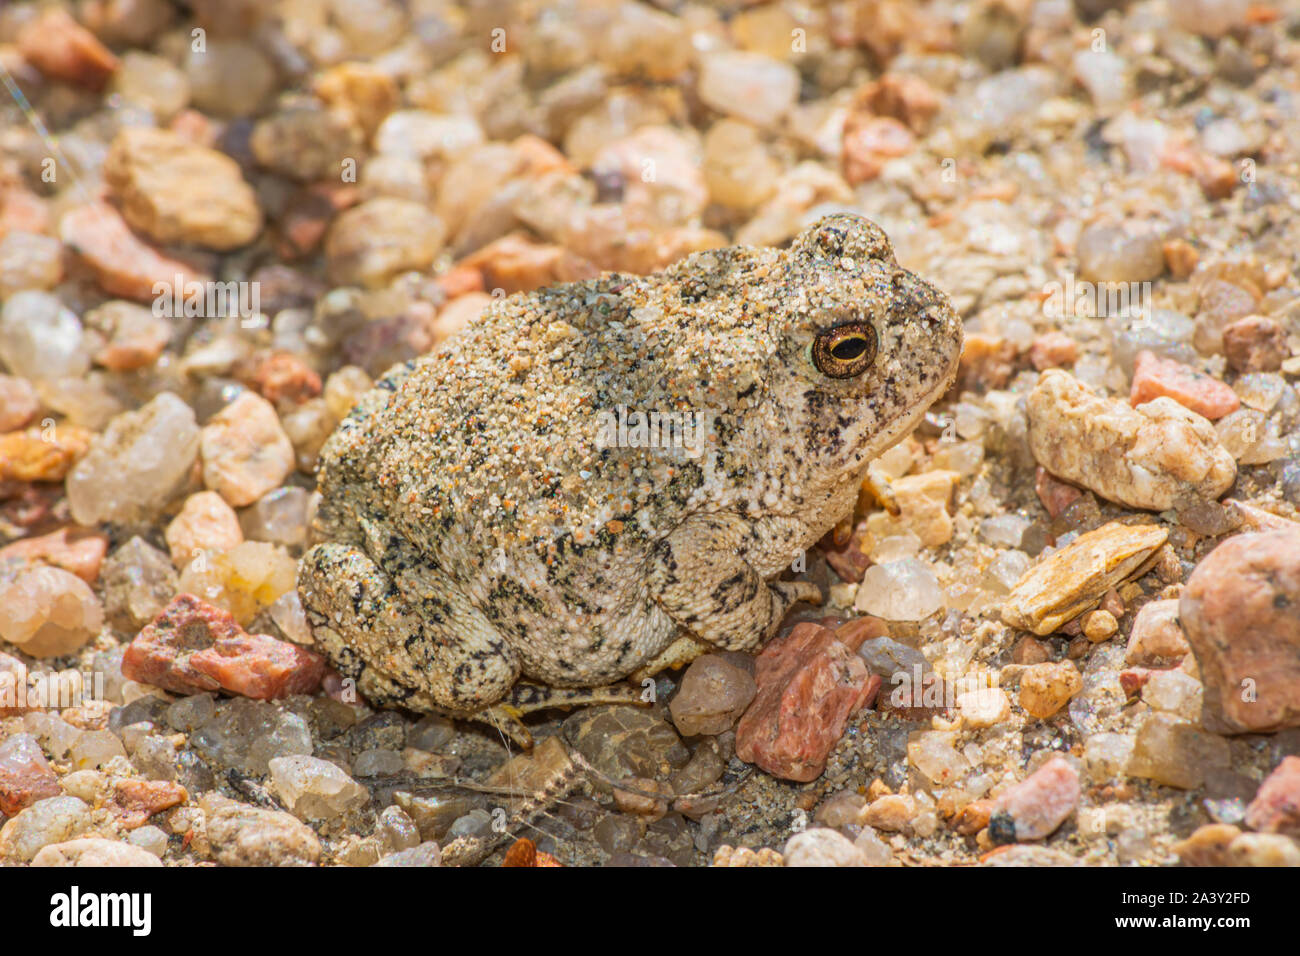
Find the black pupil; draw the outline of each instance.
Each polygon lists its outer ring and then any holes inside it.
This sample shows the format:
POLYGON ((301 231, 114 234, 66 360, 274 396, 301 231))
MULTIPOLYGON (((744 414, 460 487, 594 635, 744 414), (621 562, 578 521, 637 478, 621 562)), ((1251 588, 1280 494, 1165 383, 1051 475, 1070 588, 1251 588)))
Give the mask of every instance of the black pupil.
POLYGON ((866 349, 865 339, 860 336, 852 336, 841 340, 832 347, 830 351, 833 357, 842 361, 850 361, 861 356, 866 349))

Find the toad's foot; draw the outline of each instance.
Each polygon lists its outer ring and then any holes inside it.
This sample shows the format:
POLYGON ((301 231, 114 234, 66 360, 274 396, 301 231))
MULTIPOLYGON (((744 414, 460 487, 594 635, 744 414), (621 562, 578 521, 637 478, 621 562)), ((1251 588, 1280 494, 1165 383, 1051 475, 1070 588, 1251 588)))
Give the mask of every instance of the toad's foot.
POLYGON ((639 683, 669 669, 679 669, 713 649, 709 645, 689 635, 683 635, 675 640, 658 655, 631 674, 629 679, 635 683, 639 683))

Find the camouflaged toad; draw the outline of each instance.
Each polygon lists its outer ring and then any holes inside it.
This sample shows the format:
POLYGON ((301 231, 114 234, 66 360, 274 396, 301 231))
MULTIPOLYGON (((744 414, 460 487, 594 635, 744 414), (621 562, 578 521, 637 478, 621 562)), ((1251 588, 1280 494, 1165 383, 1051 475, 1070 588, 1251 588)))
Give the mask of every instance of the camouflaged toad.
POLYGON ((323 498, 300 574, 300 593, 320 646, 372 702, 485 719, 524 737, 518 714, 558 703, 625 698, 618 689, 579 690, 654 672, 712 647, 753 651, 772 635, 792 602, 821 598, 813 584, 774 579, 852 509, 868 462, 906 435, 953 380, 962 343, 961 322, 940 290, 897 266, 885 233, 864 218, 840 214, 820 220, 784 251, 739 247, 698 253, 648 278, 614 275, 510 297, 491 306, 466 330, 439 350, 388 372, 323 447, 319 484, 323 498))

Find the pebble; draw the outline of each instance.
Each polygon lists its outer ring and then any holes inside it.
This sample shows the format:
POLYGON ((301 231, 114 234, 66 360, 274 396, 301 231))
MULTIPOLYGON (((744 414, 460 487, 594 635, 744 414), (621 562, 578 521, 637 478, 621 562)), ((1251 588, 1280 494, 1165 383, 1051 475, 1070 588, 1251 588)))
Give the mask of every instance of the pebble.
POLYGON ((67 755, 72 745, 80 736, 82 731, 68 723, 59 716, 42 712, 35 712, 25 715, 23 723, 26 731, 36 737, 43 749, 56 759, 60 759, 67 755))
POLYGON ((875 799, 862 810, 859 817, 859 822, 875 829, 891 832, 906 832, 910 827, 917 810, 914 799, 906 794, 886 794, 875 799))
POLYGON ((400 98, 395 80, 381 69, 370 64, 350 61, 325 69, 315 79, 313 90, 324 102, 342 111, 369 136, 374 133, 385 117, 392 113, 400 98))
POLYGON ((228 866, 309 866, 317 863, 321 855, 320 842, 312 830, 288 813, 255 807, 233 801, 213 793, 204 796, 200 804, 204 813, 205 835, 217 864, 228 866))
POLYGON ((770 198, 775 190, 781 168, 764 147, 759 130, 750 124, 736 119, 724 118, 713 124, 705 135, 702 169, 710 200, 732 209, 751 210, 770 198))
POLYGON ((78 378, 89 370, 90 354, 81 322, 73 311, 65 307, 57 297, 42 291, 29 290, 18 292, 8 297, 0 313, 0 357, 10 372, 38 383, 51 383, 67 378, 78 378))
POLYGON ((679 689, 668 707, 677 730, 684 736, 715 735, 731 729, 755 697, 756 683, 750 672, 723 654, 706 654, 692 662, 684 674, 679 689))
MULTIPOLYGON (((503 291, 507 295, 562 282, 577 281, 597 275, 599 271, 591 263, 558 245, 535 243, 521 236, 512 234, 498 239, 462 260, 461 265, 479 273, 483 288, 503 291)), ((440 312, 437 320, 438 334, 444 338, 454 334, 459 320, 458 312, 472 319, 487 301, 474 290, 454 300, 440 312), (451 315, 448 308, 455 309, 451 315)), ((670 195, 665 201, 674 201, 670 195)))
POLYGON ((162 244, 181 243, 224 251, 248 244, 260 233, 262 218, 255 194, 243 178, 237 163, 222 153, 195 144, 170 131, 143 127, 126 127, 115 136, 104 163, 104 179, 129 226, 162 244))
POLYGON ((1179 599, 1167 599, 1150 602, 1142 607, 1135 616, 1126 650, 1125 661, 1129 665, 1160 666, 1175 662, 1191 651, 1179 623, 1179 599))
POLYGON ((1200 826, 1190 836, 1174 845, 1172 849, 1184 866, 1213 866, 1220 867, 1230 865, 1228 851, 1233 841, 1242 834, 1240 829, 1233 825, 1215 823, 1200 826))
POLYGON ((137 535, 115 550, 104 562, 99 578, 106 620, 116 632, 133 636, 146 624, 158 615, 177 591, 177 577, 171 562, 165 555, 137 535))
POLYGON ((240 511, 238 518, 243 536, 254 541, 266 542, 290 548, 303 546, 307 536, 307 518, 311 505, 312 494, 301 487, 284 486, 268 492, 250 505, 240 511))
POLYGON ((106 342, 94 352, 93 358, 95 363, 115 372, 123 372, 152 367, 172 339, 173 326, 170 320, 154 315, 152 311, 134 303, 119 299, 108 301, 85 314, 86 327, 105 337, 106 342))
POLYGON ((119 819, 125 829, 135 829, 145 825, 153 815, 184 803, 189 798, 185 787, 173 782, 153 780, 119 780, 114 783, 114 801, 119 809, 119 819))
POLYGON ((392 805, 379 812, 378 819, 387 845, 395 851, 411 849, 420 844, 420 834, 410 816, 398 806, 392 805))
POLYGON ((1179 602, 1179 617, 1187 642, 1194 651, 1205 689, 1203 722, 1206 729, 1225 733, 1266 732, 1300 725, 1300 617, 1295 610, 1300 604, 1300 529, 1257 532, 1237 535, 1221 543, 1203 559, 1189 577, 1179 602))
POLYGON ((778 867, 784 865, 784 858, 780 853, 770 848, 761 848, 756 851, 746 847, 733 847, 724 843, 715 850, 711 864, 715 867, 778 867))
POLYGON ((167 525, 165 537, 174 565, 182 568, 205 550, 224 551, 235 547, 244 540, 238 516, 219 494, 210 490, 188 496, 178 515, 167 525))
POLYGON ((1081 790, 1077 772, 1071 763, 1061 756, 1054 756, 1021 782, 1005 790, 994 799, 990 827, 995 830, 1004 828, 1013 841, 1033 841, 1047 838, 1075 812, 1079 804, 1081 790))
POLYGON ((1072 504, 1082 496, 1082 492, 1074 486, 1061 481, 1052 476, 1045 468, 1039 465, 1036 469, 1035 493, 1052 519, 1060 518, 1072 504))
POLYGON ((327 109, 321 102, 305 98, 287 102, 275 111, 257 121, 252 130, 248 145, 259 165, 287 178, 309 183, 338 176, 349 158, 355 159, 362 150, 361 131, 357 125, 345 112, 327 109))
POLYGON ((178 693, 221 690, 260 700, 313 692, 324 677, 324 661, 318 654, 263 634, 247 634, 228 613, 189 594, 180 594, 132 641, 123 658, 122 670, 125 677, 178 693))
POLYGON ((0 297, 8 298, 24 290, 51 290, 63 279, 63 245, 57 238, 12 229, 0 239, 0 297))
POLYGON ((1264 316, 1252 315, 1236 320, 1223 328, 1224 353, 1231 368, 1240 373, 1277 371, 1290 356, 1284 329, 1276 320, 1264 316))
POLYGON ((92 589, 81 578, 59 567, 35 566, 21 574, 0 590, 0 637, 36 658, 60 657, 77 651, 98 634, 103 622, 103 609, 92 589))
POLYGON ((1060 331, 1053 330, 1036 337, 1029 350, 1028 357, 1034 369, 1041 372, 1049 368, 1059 368, 1073 365, 1079 356, 1078 343, 1071 337, 1060 331))
POLYGON ((219 703, 216 715, 190 734, 190 744, 216 767, 227 768, 250 774, 263 775, 268 772, 269 761, 277 757, 313 754, 313 740, 311 731, 303 717, 280 706, 242 698, 219 703))
POLYGON ((274 351, 260 354, 236 370, 239 379, 282 411, 289 410, 322 393, 322 382, 319 374, 297 355, 286 351, 274 351))
POLYGON ((126 750, 117 735, 108 730, 89 730, 84 732, 75 740, 70 748, 68 758, 74 769, 81 770, 93 770, 103 768, 116 758, 126 757, 126 750))
POLYGON ((1134 373, 1137 357, 1143 351, 1150 351, 1155 357, 1177 361, 1183 365, 1199 361, 1200 357, 1192 343, 1195 332, 1195 322, 1184 314, 1167 309, 1152 308, 1145 322, 1134 323, 1131 327, 1113 332, 1112 352, 1115 363, 1130 379, 1134 373))
POLYGON ((908 737, 908 762, 927 777, 931 783, 942 787, 957 781, 970 769, 970 761, 954 749, 955 735, 949 732, 937 731, 922 731, 908 737))
POLYGON ((1178 29, 1209 38, 1221 37, 1235 28, 1243 27, 1248 23, 1249 5, 1247 0, 1186 0, 1172 6, 1169 12, 1171 24, 1178 29))
POLYGON ((116 209, 106 203, 96 202, 70 208, 59 221, 59 236, 66 247, 74 251, 93 272, 101 289, 108 294, 143 303, 152 303, 158 297, 154 290, 159 283, 175 288, 180 276, 180 287, 187 288, 192 283, 205 281, 206 277, 191 265, 165 255, 136 236, 116 209))
POLYGON ((1118 623, 1115 618, 1110 612, 1103 609, 1099 609, 1084 614, 1081 619, 1083 633, 1091 643, 1099 643, 1107 640, 1118 632, 1118 623))
POLYGON ((90 585, 98 579, 108 542, 107 537, 100 533, 65 527, 46 535, 20 539, 0 549, 0 568, 43 564, 57 567, 74 574, 90 585))
POLYGON ((1169 714, 1152 712, 1145 717, 1135 738, 1134 749, 1126 770, 1129 775, 1153 780, 1163 785, 1184 789, 1196 789, 1203 785, 1206 773, 1212 768, 1227 768, 1230 763, 1228 742, 1222 737, 1200 730, 1192 724, 1169 714))
POLYGON ((0 374, 0 433, 12 432, 23 428, 33 420, 40 410, 40 400, 34 387, 26 378, 0 374))
POLYGON ((867 826, 863 828, 854 840, 854 845, 858 849, 866 866, 887 866, 893 861, 893 852, 889 845, 879 837, 871 827, 867 826))
POLYGON ((1246 810, 1245 822, 1253 830, 1269 833, 1279 833, 1294 837, 1300 836, 1300 756, 1286 756, 1263 782, 1246 810))
POLYGON ((28 733, 16 733, 0 742, 0 814, 11 817, 34 802, 61 794, 58 779, 46 759, 35 737, 28 733))
POLYGON ((158 856, 141 847, 125 842, 100 838, 83 838, 44 846, 31 861, 33 867, 161 867, 162 863, 158 856))
POLYGON ((853 186, 879 178, 889 160, 908 155, 915 146, 915 137, 907 125, 894 118, 851 113, 845 123, 842 144, 842 172, 847 183, 853 186))
POLYGON ((798 833, 787 842, 782 853, 787 867, 861 867, 866 865, 865 859, 855 843, 835 830, 816 826, 798 833))
POLYGON ((1134 223, 1117 224, 1099 222, 1085 228, 1080 235, 1076 247, 1080 278, 1093 282, 1119 283, 1140 282, 1154 279, 1163 273, 1165 266, 1162 244, 1154 230, 1134 223))
POLYGON ((92 447, 73 467, 67 478, 67 495, 73 518, 81 525, 92 526, 105 521, 124 523, 143 521, 158 513, 186 484, 199 450, 199 432, 192 409, 171 392, 162 392, 139 409, 116 416, 92 447))
POLYGON ((755 678, 758 693, 737 726, 736 756, 782 779, 809 781, 820 775, 832 748, 838 742, 851 715, 873 699, 882 681, 870 673, 862 659, 854 653, 865 635, 842 629, 835 631, 807 621, 765 646, 756 661, 755 678))
POLYGON ((1200 681, 1190 675, 1174 670, 1156 670, 1151 673, 1141 689, 1142 700, 1154 710, 1170 713, 1192 723, 1198 723, 1202 707, 1203 691, 1200 681))
POLYGON ((1112 522, 1085 533, 1032 566, 1016 584, 1001 607, 1001 617, 1005 623, 1046 636, 1100 604, 1108 592, 1129 579, 1145 573, 1168 538, 1168 532, 1160 525, 1130 525, 1112 522))
POLYGON ((280 486, 295 467, 293 446, 281 426, 273 406, 261 396, 245 390, 203 427, 200 437, 204 483, 235 508, 251 504, 264 494, 280 486))
POLYGON ((429 841, 412 848, 392 853, 386 855, 373 865, 381 867, 432 867, 441 866, 441 849, 437 843, 429 841))
POLYGON ((441 221, 423 205, 409 200, 381 197, 365 201, 338 215, 330 226, 325 241, 325 253, 330 280, 339 285, 358 285, 374 288, 382 287, 401 272, 427 270, 443 246, 444 230, 441 221))
MULTIPOLYGON (((923 674, 930 671, 930 665, 922 652, 887 636, 880 636, 865 640, 858 649, 858 653, 872 673, 886 678, 888 682, 897 683, 894 679, 896 675, 906 675, 909 679, 918 668, 923 674)), ((883 623, 877 627, 883 627, 883 623)))
POLYGON ((191 91, 189 81, 185 74, 166 58, 138 50, 128 50, 122 56, 119 68, 112 79, 111 92, 120 98, 122 103, 128 107, 149 111, 161 124, 171 119, 188 106, 191 91))
POLYGON ((65 10, 49 6, 28 22, 17 36, 17 50, 23 60, 49 78, 63 81, 93 91, 102 90, 118 66, 118 59, 93 34, 78 23, 65 10))
POLYGON ((1300 867, 1300 847, 1293 838, 1279 834, 1253 833, 1244 833, 1232 840, 1227 849, 1227 866, 1264 867, 1300 867))
POLYGON ((636 707, 620 706, 590 708, 574 713, 563 723, 563 736, 589 763, 608 776, 618 779, 629 776, 658 780, 687 765, 691 755, 669 722, 636 707))
POLYGON ((91 827, 90 808, 83 800, 69 796, 54 796, 34 803, 7 821, 0 830, 0 856, 23 862, 30 862, 43 847, 66 841, 87 831, 91 827))
POLYGON ((168 843, 167 834, 156 826, 146 825, 130 832, 127 838, 128 843, 145 851, 161 860, 166 854, 168 843))
POLYGON ((630 787, 643 792, 634 792, 617 788, 613 792, 616 807, 620 812, 634 816, 645 822, 653 822, 663 819, 667 814, 669 807, 669 799, 672 794, 668 784, 651 779, 636 777, 628 777, 623 780, 630 787), (647 794, 662 793, 663 797, 647 796, 647 794))
POLYGON ((854 609, 886 620, 901 621, 918 621, 924 619, 944 608, 946 598, 934 573, 924 561, 916 558, 903 558, 869 567, 864 574, 854 601, 854 609))
POLYGON ((798 71, 789 64, 758 53, 739 51, 719 51, 703 59, 698 80, 698 94, 705 105, 719 112, 759 126, 771 126, 784 117, 797 101, 800 83, 798 71))
POLYGON ((332 819, 366 805, 370 798, 369 792, 333 763, 305 755, 272 758, 268 764, 272 786, 289 811, 301 819, 320 820, 332 819))
POLYGON ((1238 396, 1228 385, 1196 369, 1172 359, 1160 358, 1147 349, 1137 354, 1129 402, 1135 407, 1161 396, 1169 397, 1186 408, 1212 421, 1221 418, 1241 407, 1238 396))
POLYGON ((63 480, 78 459, 84 456, 91 443, 92 433, 73 425, 58 425, 51 428, 32 427, 27 430, 0 435, 0 481, 31 482, 35 481, 56 482, 63 480))
POLYGON ((1091 490, 1109 500, 1131 507, 1165 511, 1185 497, 1215 500, 1231 486, 1236 476, 1236 465, 1208 420, 1166 397, 1158 397, 1133 409, 1119 400, 1103 398, 1062 370, 1045 371, 1028 397, 1029 445, 1038 463, 1057 476, 1091 490))
POLYGON ((1010 718, 1011 710, 1011 702, 1006 692, 999 688, 982 688, 957 695, 955 701, 963 719, 964 725, 973 729, 980 729, 1000 725, 1010 718))
POLYGON ((910 529, 927 549, 939 547, 952 539, 954 527, 949 511, 961 476, 953 471, 935 469, 919 475, 910 475, 896 478, 889 485, 899 512, 899 521, 910 529))
POLYGON ((201 727, 216 715, 216 704, 213 695, 201 693, 178 699, 167 707, 165 718, 169 726, 176 731, 189 732, 201 727))
POLYGON ((1052 717, 1065 707, 1071 699, 1083 689, 1083 680, 1076 666, 1070 660, 1053 663, 1048 662, 1026 666, 1021 674, 1019 700, 1021 707, 1032 717, 1043 719, 1052 717))
POLYGON ((271 62, 254 44, 234 39, 209 37, 203 50, 190 49, 183 66, 191 88, 191 102, 196 109, 221 117, 238 117, 255 115, 275 86, 275 71, 271 62))
POLYGON ((815 823, 834 829, 850 824, 856 824, 862 810, 866 803, 866 798, 855 790, 847 789, 840 791, 825 801, 818 807, 813 819, 815 823))
POLYGON ((269 607, 294 588, 296 579, 296 563, 283 548, 263 542, 244 541, 228 551, 216 553, 205 552, 185 566, 179 579, 179 590, 202 596, 205 601, 231 613, 240 625, 249 625, 259 612, 269 607))
POLYGON ((1094 782, 1101 783, 1120 778, 1125 772, 1134 748, 1134 737, 1125 733, 1099 732, 1090 735, 1085 742, 1082 762, 1086 772, 1094 782))

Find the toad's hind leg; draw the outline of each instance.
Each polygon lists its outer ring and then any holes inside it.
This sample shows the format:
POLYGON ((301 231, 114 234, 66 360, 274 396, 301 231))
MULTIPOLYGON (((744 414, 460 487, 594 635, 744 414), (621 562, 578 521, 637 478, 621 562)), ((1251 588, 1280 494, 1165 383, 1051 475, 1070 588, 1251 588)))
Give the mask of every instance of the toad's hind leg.
POLYGON ((299 578, 300 595, 317 641, 343 675, 355 679, 357 689, 373 703, 482 719, 478 713, 500 701, 517 679, 520 665, 514 651, 486 617, 450 582, 435 569, 404 572, 400 588, 360 547, 329 542, 311 548, 303 558, 299 578))

